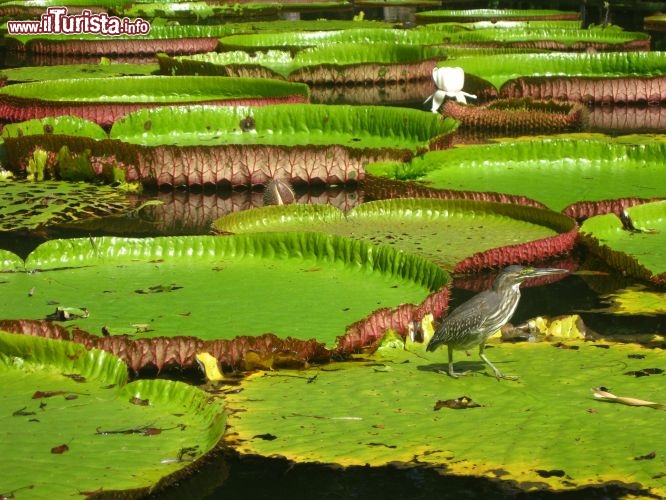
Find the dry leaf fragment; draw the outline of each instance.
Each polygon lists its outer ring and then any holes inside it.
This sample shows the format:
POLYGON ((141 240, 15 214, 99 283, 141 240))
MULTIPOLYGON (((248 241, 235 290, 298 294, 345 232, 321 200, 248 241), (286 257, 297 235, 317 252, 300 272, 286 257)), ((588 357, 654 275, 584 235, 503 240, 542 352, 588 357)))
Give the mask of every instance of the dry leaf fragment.
POLYGON ((604 387, 599 387, 591 389, 594 397, 602 401, 614 402, 632 406, 645 406, 657 409, 666 410, 666 404, 657 403, 638 399, 629 397, 623 397, 617 396, 611 393, 604 387))

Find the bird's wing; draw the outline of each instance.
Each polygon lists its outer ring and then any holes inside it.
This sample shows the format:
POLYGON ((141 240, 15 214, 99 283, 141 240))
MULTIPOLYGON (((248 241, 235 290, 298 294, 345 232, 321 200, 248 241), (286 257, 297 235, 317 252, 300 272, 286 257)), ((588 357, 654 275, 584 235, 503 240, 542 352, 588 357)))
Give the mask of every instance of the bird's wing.
MULTIPOLYGON (((450 344, 455 347, 458 346, 461 348, 469 343, 465 339, 474 339, 479 331, 483 331, 489 309, 491 305, 488 294, 482 292, 453 310, 444 319, 440 324, 427 347, 430 352, 442 344, 450 344)), ((478 343, 471 342, 471 345, 478 345, 478 343)))

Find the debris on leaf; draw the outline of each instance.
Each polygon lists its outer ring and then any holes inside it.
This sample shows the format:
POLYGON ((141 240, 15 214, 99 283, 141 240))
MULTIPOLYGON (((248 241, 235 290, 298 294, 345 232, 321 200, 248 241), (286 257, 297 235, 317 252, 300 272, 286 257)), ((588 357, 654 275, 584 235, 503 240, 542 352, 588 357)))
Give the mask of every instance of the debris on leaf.
POLYGON ((164 293, 169 292, 183 288, 184 287, 174 284, 168 285, 156 285, 143 289, 139 289, 135 290, 135 293, 141 294, 160 293, 164 293))
POLYGON ((665 371, 664 370, 659 368, 646 368, 641 370, 629 371, 624 373, 625 375, 629 375, 637 377, 641 377, 648 376, 656 374, 661 374, 665 371))
POLYGON ((19 410, 14 411, 11 416, 29 416, 36 415, 36 412, 30 411, 26 411, 27 407, 25 406, 19 410))
POLYGON ((69 448, 67 444, 63 444, 58 446, 51 448, 51 453, 54 454, 62 454, 65 452, 69 450, 69 448))
POLYGON ((569 350, 579 350, 581 346, 575 345, 569 345, 562 342, 556 342, 558 343, 553 343, 552 346, 560 349, 569 350))
POLYGON ((655 458, 656 458, 656 453, 657 452, 653 451, 649 453, 648 454, 636 457, 634 457, 634 460, 638 461, 645 460, 651 460, 655 458))
POLYGON ((149 399, 142 399, 138 396, 133 396, 135 397, 130 398, 129 402, 136 405, 141 406, 150 406, 150 402, 149 399))
POLYGON ((459 409, 467 409, 471 408, 482 407, 483 406, 473 401, 470 397, 466 396, 462 396, 456 399, 442 400, 437 401, 434 407, 434 411, 438 411, 442 408, 446 408, 458 410, 459 409))
POLYGON ((83 319, 89 317, 89 311, 86 307, 81 308, 71 307, 57 307, 54 313, 50 314, 46 316, 46 320, 51 321, 67 321, 75 319, 83 319))
MULTIPOLYGON (((525 323, 515 327, 514 330, 520 330, 527 334, 527 338, 531 341, 540 338, 550 339, 554 338, 571 339, 588 339, 594 334, 587 327, 579 315, 569 315, 552 318, 538 317, 531 319, 525 323)), ((503 340, 506 335, 503 330, 503 340)))
POLYGON ((207 352, 203 352, 195 354, 195 358, 200 368, 203 370, 206 377, 209 381, 220 381, 224 379, 224 377, 220 371, 218 362, 216 358, 207 352))
POLYGON ((657 403, 629 397, 624 397, 616 396, 603 387, 592 388, 592 392, 595 398, 602 401, 619 403, 631 406, 647 406, 655 409, 666 410, 666 404, 657 403))
POLYGON ((85 383, 87 379, 83 376, 79 374, 72 373, 66 374, 68 373, 63 373, 62 375, 78 383, 85 383))

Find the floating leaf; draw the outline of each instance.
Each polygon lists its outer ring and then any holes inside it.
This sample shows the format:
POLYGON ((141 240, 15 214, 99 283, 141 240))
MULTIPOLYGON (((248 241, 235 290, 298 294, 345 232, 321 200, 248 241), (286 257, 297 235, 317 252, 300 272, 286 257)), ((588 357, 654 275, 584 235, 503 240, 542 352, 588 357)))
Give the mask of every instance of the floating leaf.
POLYGON ((620 403, 631 406, 645 406, 657 409, 666 410, 666 404, 661 404, 634 398, 632 397, 620 397, 613 394, 603 387, 592 388, 593 395, 597 399, 603 401, 620 403))
POLYGON ((630 231, 626 229, 619 217, 614 214, 609 214, 593 217, 585 221, 580 229, 583 240, 592 250, 606 260, 609 265, 637 277, 661 283, 666 280, 666 201, 662 201, 635 206, 626 210, 635 226, 642 228, 649 228, 651 231, 630 231))
POLYGON ((145 380, 128 383, 127 369, 119 359, 103 351, 87 351, 81 344, 4 333, 0 333, 0 382, 3 388, 0 398, 0 413, 3 421, 0 433, 0 453, 13 459, 4 462, 3 491, 17 490, 28 484, 33 485, 30 495, 34 497, 60 498, 79 495, 81 491, 99 491, 120 494, 146 494, 161 483, 168 482, 170 474, 182 475, 183 461, 164 465, 160 461, 177 456, 183 447, 198 446, 190 458, 194 461, 214 447, 224 431, 225 419, 220 400, 212 399, 203 391, 183 383, 164 380, 145 380), (11 415, 20 407, 36 412, 30 418, 37 419, 39 423, 11 415), (135 434, 115 435, 97 430, 135 429, 141 431, 135 434), (129 403, 130 397, 150 398, 151 406, 137 406, 129 403), (73 399, 66 396, 81 390, 84 386, 89 397, 73 399), (35 399, 38 388, 58 388, 35 399), (74 380, 70 374, 85 376, 84 382, 74 380), (34 467, 35 460, 39 460, 39 467, 34 467))
POLYGON ((84 183, 71 183, 51 181, 34 182, 15 181, 7 183, 0 183, 0 231, 11 231, 36 228, 60 223, 112 214, 127 210, 132 205, 127 195, 112 187, 95 185, 84 183))
POLYGON ((314 337, 332 347, 338 338, 375 311, 384 310, 394 328, 406 328, 409 316, 427 299, 428 307, 436 307, 429 297, 446 285, 449 276, 433 264, 419 257, 345 238, 305 233, 267 233, 224 237, 200 236, 134 239, 126 238, 88 238, 50 241, 38 247, 27 259, 26 268, 41 272, 8 274, 2 288, 6 298, 0 319, 41 318, 54 310, 45 302, 54 297, 64 304, 76 304, 83 300, 91 313, 89 317, 77 320, 78 327, 100 336, 104 328, 109 335, 127 333, 132 325, 142 325, 141 338, 191 336, 182 348, 194 363, 194 352, 188 351, 196 342, 272 332, 283 338, 310 339, 314 337), (40 302, 22 292, 34 286, 39 291, 40 302))
POLYGON ((549 9, 465 9, 463 10, 432 10, 416 13, 416 20, 418 24, 449 22, 467 23, 481 21, 489 21, 493 22, 502 21, 570 21, 579 20, 579 13, 574 11, 557 10, 549 9))
POLYGON ((626 315, 646 315, 651 316, 655 315, 666 314, 666 294, 662 292, 650 290, 643 286, 637 285, 606 294, 600 297, 601 301, 606 304, 606 307, 586 311, 589 312, 600 312, 609 314, 626 315))
POLYGON ((568 251, 567 244, 547 243, 564 237, 574 227, 572 222, 559 214, 531 207, 466 200, 395 199, 364 203, 345 213, 331 206, 297 205, 264 208, 230 214, 216 221, 213 226, 218 232, 247 233, 271 231, 318 231, 351 237, 377 244, 387 244, 403 251, 423 256, 449 270, 465 271, 485 267, 494 267, 531 259, 537 260, 568 251))
POLYGON ((114 121, 132 111, 148 107, 202 103, 236 105, 266 104, 272 102, 307 102, 309 94, 307 87, 301 84, 271 80, 199 76, 195 77, 183 76, 166 77, 162 76, 147 76, 135 77, 129 76, 101 80, 97 78, 48 80, 0 87, 0 110, 7 121, 18 122, 30 119, 61 115, 75 115, 109 127, 114 121))
POLYGON ((464 90, 483 96, 520 97, 531 97, 535 99, 573 100, 586 102, 611 103, 628 102, 657 103, 666 99, 666 73, 665 69, 666 53, 657 51, 643 52, 624 52, 568 53, 500 54, 473 56, 444 61, 438 66, 458 66, 464 69, 469 87, 464 90))
POLYGON ((626 202, 619 199, 616 204, 609 200, 624 198, 634 199, 639 198, 648 199, 662 196, 666 191, 666 178, 663 174, 662 158, 666 153, 666 144, 660 136, 642 144, 601 136, 574 135, 570 136, 535 138, 480 145, 475 145, 430 152, 407 163, 371 164, 365 169, 369 174, 395 179, 417 181, 437 190, 453 190, 464 193, 492 192, 526 196, 558 211, 563 210, 574 218, 606 212, 626 202))
POLYGON ((228 395, 227 403, 232 411, 226 441, 244 454, 281 457, 301 463, 317 462, 347 466, 381 466, 385 464, 434 467, 449 475, 487 478, 498 485, 528 490, 538 483, 540 492, 574 491, 587 486, 620 485, 649 495, 662 496, 666 491, 662 477, 666 446, 650 429, 661 429, 663 414, 616 405, 596 405, 589 395, 589 388, 602 383, 624 393, 639 393, 648 399, 663 396, 663 377, 630 378, 622 374, 625 370, 645 367, 645 360, 628 359, 627 354, 644 354, 656 365, 666 363, 666 353, 633 345, 611 344, 603 350, 584 342, 571 343, 580 349, 553 349, 548 343, 493 344, 493 360, 521 374, 520 382, 499 385, 476 358, 460 362, 473 372, 455 381, 437 371, 446 366, 446 352, 425 358, 399 350, 387 351, 380 357, 350 365, 329 365, 324 369, 295 372, 302 376, 318 375, 317 384, 307 384, 284 371, 254 375, 242 382, 243 391, 228 395), (465 393, 484 406, 466 411, 433 410, 433 402, 459 399, 465 393), (648 451, 656 452, 653 460, 632 460, 648 451), (251 438, 260 433, 276 436, 272 441, 251 438), (392 368, 380 374, 374 369, 378 363, 392 368))

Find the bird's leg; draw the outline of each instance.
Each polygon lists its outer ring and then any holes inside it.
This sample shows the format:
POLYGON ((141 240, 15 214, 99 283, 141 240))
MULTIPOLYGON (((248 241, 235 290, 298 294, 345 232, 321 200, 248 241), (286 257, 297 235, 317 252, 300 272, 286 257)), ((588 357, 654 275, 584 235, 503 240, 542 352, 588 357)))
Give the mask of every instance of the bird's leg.
POLYGON ((448 374, 453 378, 457 378, 462 375, 467 375, 467 371, 459 373, 458 373, 454 371, 453 358, 453 348, 450 346, 448 346, 448 359, 449 363, 448 374))
POLYGON ((506 375, 502 374, 500 370, 496 368, 484 354, 484 349, 485 345, 482 343, 479 347, 479 355, 482 360, 493 370, 496 377, 498 381, 501 379, 512 380, 516 380, 519 378, 516 376, 506 375))

